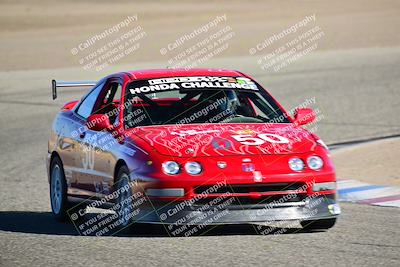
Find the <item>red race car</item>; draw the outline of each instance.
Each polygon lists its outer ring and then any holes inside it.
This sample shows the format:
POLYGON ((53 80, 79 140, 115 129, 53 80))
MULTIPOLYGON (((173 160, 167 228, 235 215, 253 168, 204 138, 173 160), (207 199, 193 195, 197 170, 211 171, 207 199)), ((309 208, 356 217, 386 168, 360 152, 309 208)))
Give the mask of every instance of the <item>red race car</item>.
MULTIPOLYGON (((52 212, 59 221, 69 217, 75 222, 92 208, 107 208, 113 210, 106 223, 96 219, 97 224, 123 228, 135 222, 160 223, 174 226, 193 225, 261 223, 272 221, 299 221, 303 227, 310 229, 327 229, 333 226, 340 211, 336 198, 336 183, 335 172, 326 146, 316 135, 300 126, 313 122, 317 115, 308 108, 297 109, 293 119, 265 89, 250 77, 238 71, 215 69, 193 69, 189 70, 159 69, 115 73, 96 82, 58 82, 53 80, 53 99, 57 97, 57 88, 91 86, 91 90, 79 101, 73 101, 65 104, 54 120, 48 147, 47 164, 52 212)), ((78 229, 91 231, 86 224, 78 229)))

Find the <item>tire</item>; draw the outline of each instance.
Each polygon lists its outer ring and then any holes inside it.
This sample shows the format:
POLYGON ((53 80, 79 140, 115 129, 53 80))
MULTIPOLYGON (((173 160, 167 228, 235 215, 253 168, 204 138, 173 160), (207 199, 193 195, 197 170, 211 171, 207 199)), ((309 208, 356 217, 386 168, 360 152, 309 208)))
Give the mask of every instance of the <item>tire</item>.
POLYGON ((333 219, 310 220, 312 221, 302 221, 301 224, 304 230, 326 230, 332 228, 335 224, 337 219, 336 218, 332 218, 333 219))
POLYGON ((63 166, 60 158, 56 157, 52 159, 50 167, 50 199, 51 207, 54 218, 58 221, 63 222, 67 220, 68 216, 67 212, 70 207, 67 198, 67 186, 63 166))
POLYGON ((133 211, 132 202, 132 195, 133 197, 132 189, 129 183, 130 182, 129 171, 126 166, 121 166, 117 172, 117 176, 115 190, 120 192, 117 198, 117 203, 118 207, 116 210, 118 217, 119 221, 121 222, 119 226, 120 230, 123 234, 129 232, 132 226, 134 220, 131 215, 133 211))

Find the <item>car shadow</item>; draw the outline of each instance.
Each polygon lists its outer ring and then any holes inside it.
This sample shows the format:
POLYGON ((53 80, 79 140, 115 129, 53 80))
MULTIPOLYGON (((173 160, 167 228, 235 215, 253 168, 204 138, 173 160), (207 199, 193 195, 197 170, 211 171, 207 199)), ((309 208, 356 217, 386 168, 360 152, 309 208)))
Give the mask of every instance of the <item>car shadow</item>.
MULTIPOLYGON (((166 225, 148 224, 134 224, 127 230, 102 235, 108 236, 141 237, 173 237, 196 236, 219 236, 242 235, 270 235, 307 233, 303 230, 298 228, 278 228, 267 226, 262 226, 245 224, 237 225, 228 225, 208 226, 202 227, 200 231, 192 232, 190 227, 179 233, 177 233, 166 225)), ((29 233, 49 235, 59 235, 78 236, 83 235, 78 230, 73 223, 69 222, 62 223, 55 220, 50 212, 4 211, 3 211, 0 214, 0 230, 5 231, 23 233, 29 233)), ((90 236, 96 236, 95 232, 87 235, 90 236)), ((95 216, 97 214, 91 214, 88 219, 95 216)))
POLYGON ((55 235, 79 235, 78 231, 77 231, 72 223, 60 223, 56 221, 53 217, 52 213, 48 212, 36 212, 14 211, 2 211, 0 214, 0 230, 13 232, 28 233, 42 234, 55 235))

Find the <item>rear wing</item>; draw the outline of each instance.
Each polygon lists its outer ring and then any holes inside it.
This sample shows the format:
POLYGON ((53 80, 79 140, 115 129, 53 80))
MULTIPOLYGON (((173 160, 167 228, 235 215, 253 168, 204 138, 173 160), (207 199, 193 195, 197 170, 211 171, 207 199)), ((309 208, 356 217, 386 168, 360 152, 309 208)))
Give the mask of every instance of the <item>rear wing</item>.
POLYGON ((96 81, 77 81, 73 82, 61 81, 57 81, 53 79, 52 82, 52 97, 54 101, 57 97, 57 88, 70 87, 78 88, 87 87, 92 87, 98 82, 96 81))

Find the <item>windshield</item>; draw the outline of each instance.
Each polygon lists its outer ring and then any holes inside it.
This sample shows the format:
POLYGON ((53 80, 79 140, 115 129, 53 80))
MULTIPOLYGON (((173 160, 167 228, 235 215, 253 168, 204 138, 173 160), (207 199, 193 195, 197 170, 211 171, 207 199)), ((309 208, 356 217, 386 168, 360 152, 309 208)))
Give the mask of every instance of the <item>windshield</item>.
POLYGON ((138 126, 173 124, 212 123, 288 123, 289 121, 273 99, 256 83, 250 79, 242 77, 193 76, 195 77, 183 77, 163 78, 133 81, 128 86, 126 91, 124 115, 125 127, 130 128, 138 126))

